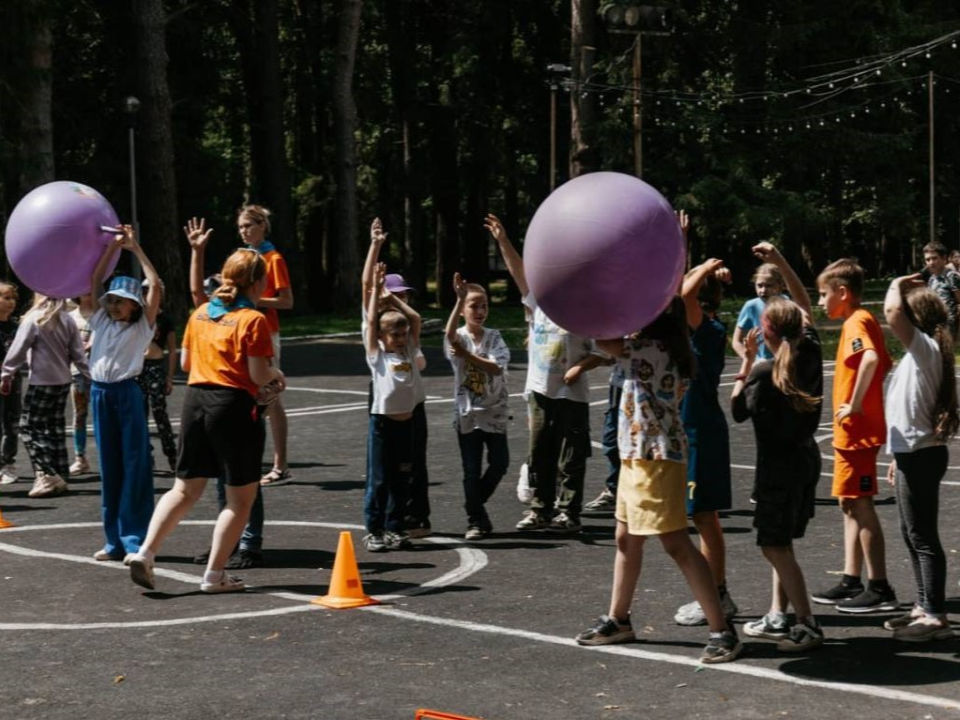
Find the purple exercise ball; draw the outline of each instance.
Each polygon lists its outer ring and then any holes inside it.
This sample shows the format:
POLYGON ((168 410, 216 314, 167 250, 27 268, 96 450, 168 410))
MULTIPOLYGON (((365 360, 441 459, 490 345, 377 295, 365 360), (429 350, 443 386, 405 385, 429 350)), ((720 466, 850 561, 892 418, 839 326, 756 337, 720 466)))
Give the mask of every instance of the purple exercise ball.
MULTIPOLYGON (((118 216, 108 201, 95 189, 77 182, 57 181, 35 188, 18 203, 8 221, 5 233, 5 245, 8 261, 19 279, 33 291, 55 298, 71 298, 90 292, 90 278, 107 245, 115 235, 100 228, 118 226, 118 216)), ((107 276, 113 271, 119 258, 119 253, 107 269, 107 276)))
POLYGON ((612 172, 599 172, 579 176, 556 189, 538 208, 527 231, 523 256, 526 278, 536 302, 551 320, 571 333, 593 338, 619 338, 640 330, 662 313, 678 290, 686 262, 685 241, 673 208, 659 192, 635 176, 612 172))

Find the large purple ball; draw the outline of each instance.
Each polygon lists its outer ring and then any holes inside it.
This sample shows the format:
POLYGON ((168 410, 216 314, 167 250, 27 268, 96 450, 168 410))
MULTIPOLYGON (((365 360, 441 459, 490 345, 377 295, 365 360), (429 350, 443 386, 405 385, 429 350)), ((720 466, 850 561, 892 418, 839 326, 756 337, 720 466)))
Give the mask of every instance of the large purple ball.
MULTIPOLYGON (((119 219, 109 202, 96 190, 80 183, 68 181, 58 181, 43 185, 31 191, 16 206, 7 223, 5 234, 5 247, 9 263, 20 280, 34 291, 55 298, 71 298, 90 292, 90 278, 108 243, 112 242, 114 235, 101 230, 101 226, 116 227, 119 219)), ((106 274, 112 272, 119 257, 115 257, 106 274)))
POLYGON ((673 209, 661 194, 637 177, 613 172, 598 172, 580 176, 559 187, 539 207, 528 229, 523 256, 527 281, 538 304, 550 319, 572 333, 591 338, 618 338, 642 329, 660 314, 678 291, 686 260, 685 240, 673 209))

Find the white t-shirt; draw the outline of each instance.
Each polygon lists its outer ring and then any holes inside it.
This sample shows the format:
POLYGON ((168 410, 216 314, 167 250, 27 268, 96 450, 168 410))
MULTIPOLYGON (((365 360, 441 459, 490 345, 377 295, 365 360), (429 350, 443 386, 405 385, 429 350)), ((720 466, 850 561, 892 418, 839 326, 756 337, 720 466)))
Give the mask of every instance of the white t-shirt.
POLYGON ((386 415, 407 413, 412 412, 425 396, 419 370, 414 359, 420 347, 408 345, 404 353, 385 352, 381 343, 375 353, 367 355, 367 363, 371 370, 373 382, 373 398, 370 413, 376 415, 386 415))
POLYGON ((538 306, 532 294, 528 294, 522 301, 531 311, 528 332, 528 368, 524 396, 528 397, 531 392, 537 392, 551 399, 565 399, 586 403, 590 400, 587 373, 582 373, 574 383, 568 385, 563 382, 563 377, 569 368, 593 352, 593 344, 591 340, 572 334, 556 325, 538 306))
POLYGON ((887 427, 887 449, 889 453, 904 453, 945 443, 936 439, 934 409, 943 371, 940 351, 935 340, 916 328, 911 343, 892 375, 884 402, 887 427))
POLYGON ((475 343, 465 327, 460 327, 457 332, 459 341, 467 351, 480 357, 494 361, 502 371, 500 375, 491 375, 461 357, 451 356, 449 342, 444 337, 444 354, 450 361, 454 371, 454 426, 462 435, 477 430, 501 434, 506 433, 509 416, 506 376, 511 353, 499 331, 485 328, 479 343, 475 343))
MULTIPOLYGON (((366 306, 361 306, 361 337, 365 344, 368 325, 368 315, 366 306)), ((425 356, 423 353, 422 348, 418 347, 416 357, 416 363, 418 368, 421 372, 425 369, 427 364, 425 356)), ((419 402, 422 402, 426 399, 425 392, 424 395, 419 402)), ((409 332, 408 334, 408 343, 409 341, 409 332)))
POLYGON ((133 378, 139 375, 143 369, 144 354, 155 333, 143 313, 136 322, 113 321, 105 310, 101 307, 88 321, 89 328, 93 333, 89 362, 91 379, 96 382, 113 383, 133 378))

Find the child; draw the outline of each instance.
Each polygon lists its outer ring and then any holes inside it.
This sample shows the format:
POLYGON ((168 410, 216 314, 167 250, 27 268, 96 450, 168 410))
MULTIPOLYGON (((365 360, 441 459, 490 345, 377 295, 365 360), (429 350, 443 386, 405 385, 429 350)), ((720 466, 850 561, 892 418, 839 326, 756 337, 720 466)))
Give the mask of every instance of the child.
MULTIPOLYGON (((137 378, 145 399, 145 411, 149 414, 151 407, 161 444, 162 450, 167 460, 171 473, 175 472, 177 453, 176 440, 167 411, 166 397, 172 392, 177 358, 176 335, 172 322, 159 307, 154 332, 145 352, 143 371, 137 378)), ((157 291, 162 302, 164 289, 162 283, 157 291)), ((144 289, 148 286, 145 280, 144 289)))
POLYGON ((114 276, 107 291, 100 299, 100 309, 90 318, 89 325, 93 338, 90 353, 90 373, 92 381, 90 400, 102 482, 102 516, 106 541, 104 547, 93 556, 98 560, 127 560, 140 550, 154 506, 150 445, 143 394, 136 380, 142 369, 145 349, 153 336, 155 320, 160 300, 159 278, 129 225, 123 225, 113 244, 106 248, 91 277, 91 295, 96 296, 103 290, 103 277, 111 261, 121 248, 128 250, 139 261, 149 286, 145 301, 142 295, 141 283, 133 277, 114 276))
MULTIPOLYGON (((194 308, 200 308, 212 298, 222 284, 222 276, 218 273, 204 279, 204 262, 205 248, 214 229, 206 227, 205 219, 195 217, 188 220, 184 231, 191 248, 191 257, 189 281, 194 308)), ((265 517, 262 479, 257 488, 255 498, 249 513, 249 518, 237 546, 224 566, 228 569, 248 569, 262 564, 265 517)), ((217 475, 216 480, 218 512, 222 512, 227 505, 226 483, 223 477, 217 475)), ((210 547, 193 558, 195 564, 207 566, 210 560, 210 547)))
POLYGON ((906 353, 893 374, 887 393, 886 412, 888 430, 887 447, 895 458, 888 476, 891 483, 895 482, 901 532, 907 547, 917 584, 918 599, 910 613, 884 622, 884 627, 894 631, 894 639, 917 642, 953 638, 945 609, 946 557, 938 533, 939 489, 948 464, 947 442, 959 426, 954 354, 945 305, 930 288, 925 288, 920 274, 895 279, 888 289, 883 310, 890 328, 906 349, 906 353))
POLYGON ((822 604, 835 604, 841 612, 860 613, 895 610, 900 606, 886 577, 884 536, 872 497, 878 492, 876 462, 879 449, 886 439, 882 389, 883 379, 891 365, 880 325, 871 313, 861 307, 864 278, 863 269, 853 259, 841 259, 829 265, 818 277, 819 303, 830 319, 843 319, 838 348, 833 390, 833 426, 834 470, 832 493, 837 498, 844 517, 844 574, 839 584, 812 595, 812 600, 822 604), (860 575, 865 561, 869 583, 864 587, 860 575))
POLYGON ((479 540, 492 532, 492 524, 484 506, 496 489, 508 467, 509 455, 506 432, 509 419, 508 392, 505 380, 510 352, 499 331, 484 327, 488 311, 488 298, 483 286, 464 282, 457 272, 452 281, 458 300, 447 322, 444 350, 454 369, 455 414, 454 428, 457 435, 464 475, 463 482, 467 520, 466 540, 479 540), (481 475, 484 446, 487 450, 488 468, 481 475), (465 327, 458 328, 460 315, 465 319, 465 327))
POLYGON ((369 319, 364 340, 367 357, 373 380, 373 398, 369 420, 368 449, 368 467, 364 505, 365 523, 368 534, 363 538, 364 547, 371 553, 410 548, 410 537, 404 528, 404 513, 415 460, 414 410, 423 391, 419 370, 414 360, 420 341, 420 316, 402 301, 385 291, 386 266, 379 262, 374 271, 373 289, 368 298, 367 315, 369 319), (381 301, 391 308, 380 312, 381 301))
MULTIPOLYGON (((21 377, 19 373, 13 376, 10 395, 0 395, 0 484, 5 485, 15 483, 18 479, 18 472, 15 464, 18 444, 18 432, 17 425, 21 410, 21 377)), ((0 351, 5 357, 17 332, 17 321, 13 319, 19 299, 17 286, 11 282, 0 281, 0 351)))
POLYGON ((278 392, 284 388, 284 375, 269 363, 273 350, 270 328, 263 314, 255 309, 268 284, 267 264, 261 254, 246 248, 235 251, 224 263, 221 284, 209 302, 201 305, 192 315, 184 332, 181 365, 189 374, 180 430, 177 476, 173 488, 163 495, 155 509, 144 544, 130 562, 131 579, 143 588, 154 589, 154 559, 162 543, 200 498, 209 477, 225 477, 227 502, 214 527, 211 550, 200 589, 204 594, 245 591, 243 580, 226 574, 224 567, 243 530, 259 488, 260 466, 265 444, 265 427, 257 405, 257 395, 264 386, 273 384, 278 392))
POLYGON ((548 318, 529 291, 522 258, 512 245, 502 224, 496 216, 487 214, 484 226, 496 241, 509 271, 520 291, 529 312, 528 351, 530 357, 524 395, 527 400, 530 435, 528 459, 529 482, 535 493, 529 508, 515 527, 522 531, 548 529, 555 532, 576 533, 581 531, 580 513, 582 507, 586 462, 591 452, 589 433, 589 389, 587 372, 603 362, 602 357, 594 352, 592 341, 565 331, 548 318))
POLYGON ((609 512, 615 510, 617 485, 620 469, 620 460, 617 442, 618 416, 624 378, 622 369, 613 357, 609 362, 613 363, 608 383, 608 398, 607 407, 605 411, 602 431, 601 446, 603 454, 607 460, 608 470, 603 489, 597 497, 584 505, 584 510, 590 512, 609 512))
MULTIPOLYGON (((759 327, 760 319, 765 305, 771 298, 781 295, 784 291, 785 283, 778 267, 770 263, 763 263, 755 272, 753 281, 757 297, 746 302, 742 307, 732 339, 733 348, 739 357, 743 358, 745 349, 744 340, 746 333, 753 328, 759 327)), ((762 359, 772 359, 773 353, 765 346, 761 336, 758 357, 762 359)))
MULTIPOLYGON (((424 394, 418 401, 414 414, 414 440, 415 446, 414 468, 408 495, 404 526, 411 538, 422 538, 431 535, 432 529, 430 520, 429 483, 427 460, 428 430, 424 394)), ((379 218, 373 218, 370 235, 371 241, 362 274, 362 311, 361 334, 365 337, 367 324, 367 302, 374 283, 374 271, 387 238, 379 218)), ((414 291, 400 274, 390 273, 385 278, 385 291, 409 305, 414 291)), ((419 347, 414 360, 421 374, 426 368, 426 358, 419 347)), ((372 404, 372 383, 369 397, 372 404)))
POLYGON ((955 337, 958 330, 960 318, 958 311, 958 303, 960 303, 960 274, 948 266, 947 248, 941 242, 932 242, 923 247, 925 269, 923 273, 929 287, 934 290, 944 303, 947 309, 951 333, 955 337))
POLYGON ((747 355, 735 380, 731 401, 734 420, 740 423, 751 417, 756 437, 757 456, 755 490, 757 504, 754 520, 759 548, 772 567, 772 593, 770 610, 762 619, 744 625, 744 633, 751 637, 779 640, 778 649, 788 652, 801 652, 822 645, 824 635, 812 613, 804 577, 796 559, 792 542, 804 536, 809 519, 814 515, 815 489, 820 476, 820 451, 814 437, 819 425, 822 403, 823 375, 821 345, 813 323, 810 298, 800 279, 772 244, 762 242, 752 249, 759 258, 780 268, 794 302, 782 298, 770 300, 764 312, 761 326, 747 335, 747 355), (774 354, 774 362, 754 364, 760 334, 766 335, 766 342, 774 354), (786 614, 788 602, 794 605, 797 620, 792 628, 786 614))
MULTIPOLYGON (((274 346, 272 365, 279 370, 281 353, 280 328, 278 310, 288 310, 294 308, 294 298, 286 262, 275 246, 267 237, 270 233, 270 210, 259 205, 244 205, 237 214, 237 229, 243 243, 261 254, 267 264, 267 288, 258 301, 258 307, 266 317, 274 346)), ((269 416, 274 449, 273 467, 261 479, 261 486, 266 487, 287 484, 293 478, 288 466, 287 451, 288 422, 282 398, 278 397, 265 412, 269 416)))
MULTIPOLYGON (((72 366, 72 379, 71 398, 73 406, 73 439, 75 459, 70 468, 70 475, 79 475, 90 472, 90 465, 86 458, 87 434, 87 422, 89 405, 90 383, 76 368, 72 366)), ((84 348, 88 356, 92 338, 88 322, 97 309, 97 304, 89 293, 80 296, 77 300, 77 305, 69 314, 78 327, 84 348)))
MULTIPOLYGON (((687 511, 700 537, 700 550, 707 561, 718 589, 724 616, 729 622, 739 611, 726 588, 726 548, 718 511, 732 507, 729 440, 727 423, 719 402, 718 389, 724 368, 727 339, 726 327, 717 317, 722 295, 721 280, 729 282, 729 272, 718 259, 710 259, 685 274, 681 294, 685 308, 697 370, 681 405, 681 415, 688 443, 687 486, 687 511)), ((680 607, 675 616, 677 624, 689 626, 706 624, 706 617, 699 603, 694 601, 680 607)), ((683 213, 680 224, 685 224, 687 216, 683 213)))
POLYGON ((37 498, 59 495, 68 491, 69 470, 65 434, 65 406, 71 383, 70 362, 74 363, 81 373, 89 377, 89 369, 79 332, 66 311, 66 301, 36 294, 32 308, 23 318, 5 358, 0 376, 0 394, 9 397, 13 391, 14 379, 22 366, 29 361, 29 386, 24 399, 19 429, 35 473, 35 482, 27 496, 37 498))
POLYGON ((598 348, 616 356, 626 373, 620 410, 619 439, 621 474, 618 485, 616 517, 616 552, 609 614, 601 615, 594 625, 576 636, 580 645, 602 645, 635 640, 629 609, 641 571, 646 536, 658 536, 664 549, 677 564, 709 620, 710 638, 699 660, 705 664, 734 661, 742 647, 732 626, 726 621, 709 566, 688 536, 685 502, 687 445, 678 407, 687 383, 694 373, 694 359, 687 330, 683 301, 678 296, 651 324, 627 340, 598 340, 598 348))

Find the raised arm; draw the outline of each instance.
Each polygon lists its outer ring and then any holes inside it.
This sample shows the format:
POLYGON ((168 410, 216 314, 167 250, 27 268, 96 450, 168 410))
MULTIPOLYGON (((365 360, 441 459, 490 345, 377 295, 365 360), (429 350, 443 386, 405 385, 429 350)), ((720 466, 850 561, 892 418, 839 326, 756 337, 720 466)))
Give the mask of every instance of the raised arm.
POLYGON ((886 294, 884 302, 884 312, 885 318, 893 333, 905 348, 909 347, 913 339, 916 328, 910 320, 904 307, 906 294, 913 288, 922 287, 926 285, 920 273, 895 278, 891 283, 886 294))
POLYGON ((702 322, 703 312, 698 299, 698 292, 703 282, 710 276, 724 269, 722 260, 711 258, 690 270, 685 276, 682 284, 681 295, 685 307, 688 326, 693 329, 698 328, 702 322))
POLYGON ((366 336, 364 340, 366 352, 372 356, 379 348, 379 333, 378 304, 379 298, 382 292, 386 273, 386 266, 382 263, 377 263, 374 268, 372 287, 365 298, 367 305, 367 323, 366 336))
POLYGON ((508 270, 518 287, 522 296, 529 295, 529 286, 526 280, 524 266, 522 258, 516 250, 507 235, 505 228, 497 216, 488 213, 484 221, 484 227, 493 237, 496 241, 508 270))
POLYGON ((99 299, 103 292, 103 282, 106 275, 108 265, 112 260, 115 254, 119 252, 124 238, 123 232, 128 228, 132 233, 132 227, 128 225, 120 226, 121 233, 116 235, 113 241, 106 246, 91 276, 91 294, 95 302, 99 299))
POLYGON ((145 299, 144 314, 150 326, 154 328, 159 307, 162 292, 160 287, 161 281, 152 263, 139 243, 131 226, 127 225, 122 227, 123 232, 120 246, 130 251, 138 260, 142 268, 145 279, 148 284, 148 291, 145 299))
POLYGON ((207 242, 214 229, 206 229, 204 217, 198 220, 195 216, 189 220, 183 229, 191 248, 191 258, 189 272, 189 282, 191 295, 194 307, 198 307, 207 301, 208 297, 204 289, 204 261, 207 242))
POLYGON ((812 306, 810 297, 806 289, 793 269, 775 246, 768 242, 761 242, 752 248, 754 255, 763 262, 775 264, 783 275, 786 284, 786 288, 793 300, 807 316, 808 321, 812 324, 812 306))
MULTIPOLYGON (((420 348, 420 336, 422 324, 421 316, 411 306, 404 302, 396 295, 386 292, 384 299, 387 303, 391 304, 400 312, 405 315, 409 323, 409 330, 411 338, 416 346, 420 348)), ((378 287, 378 293, 384 294, 384 284, 382 281, 378 287)), ((383 268, 384 279, 386 274, 386 264, 380 263, 383 268)), ((368 313, 368 318, 372 317, 368 313)))
POLYGON ((362 292, 363 302, 366 303, 370 292, 373 288, 375 283, 375 273, 381 250, 387 239, 387 234, 383 232, 382 224, 380 218, 374 218, 371 225, 370 232, 370 244, 362 273, 362 292))
POLYGON ((465 303, 466 295, 466 288, 463 280, 459 273, 455 273, 453 277, 453 287, 457 298, 457 302, 452 310, 447 322, 445 330, 446 339, 452 350, 455 345, 459 344, 458 334, 459 320, 465 303))

